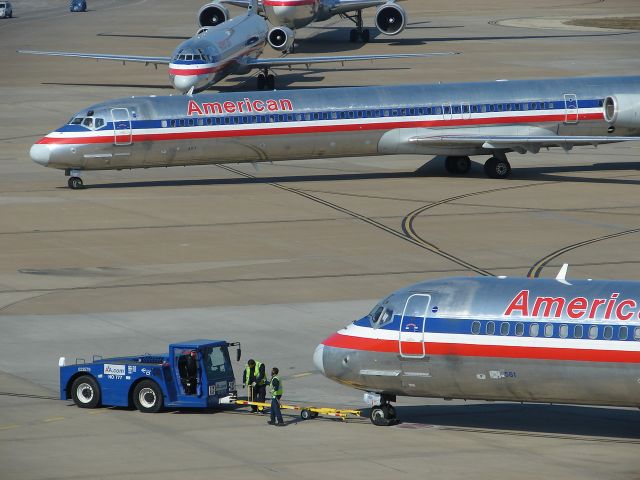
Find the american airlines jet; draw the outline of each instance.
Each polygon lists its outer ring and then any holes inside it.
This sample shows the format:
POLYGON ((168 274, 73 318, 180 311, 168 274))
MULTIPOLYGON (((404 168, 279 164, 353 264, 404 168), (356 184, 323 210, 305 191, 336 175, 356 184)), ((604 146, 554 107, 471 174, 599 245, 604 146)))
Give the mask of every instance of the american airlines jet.
MULTIPOLYGON (((270 33, 270 41, 274 43, 291 46, 294 39, 294 30, 308 25, 313 22, 318 22, 327 20, 336 15, 346 18, 353 22, 356 26, 350 32, 350 41, 354 42, 360 39, 365 43, 370 40, 370 31, 363 27, 362 10, 376 7, 375 18, 375 25, 382 34, 393 36, 399 34, 405 29, 407 16, 405 10, 393 0, 261 0, 259 4, 260 10, 274 27, 270 33)), ((201 7, 198 13, 198 22, 200 26, 213 26, 226 21, 230 18, 229 12, 224 4, 228 4, 243 7, 247 6, 250 0, 216 0, 201 7)))
POLYGON ((270 72, 273 68, 315 64, 402 58, 418 58, 456 54, 452 52, 415 54, 393 54, 334 56, 259 58, 267 42, 271 43, 276 50, 284 51, 290 46, 286 41, 283 45, 277 40, 278 36, 271 33, 266 20, 254 13, 258 5, 252 0, 246 13, 215 27, 201 27, 194 37, 180 44, 174 51, 171 57, 143 56, 74 52, 19 50, 18 53, 52 56, 59 56, 151 64, 156 65, 168 65, 170 79, 173 86, 182 93, 204 91, 230 75, 243 75, 255 70, 261 71, 257 77, 257 90, 275 89, 275 76, 270 72))
POLYGON ((329 378, 365 392, 365 401, 371 405, 370 418, 375 425, 389 425, 397 422, 396 410, 391 403, 399 396, 636 407, 640 406, 640 283, 628 281, 566 281, 566 264, 555 280, 494 277, 457 277, 426 281, 403 288, 383 300, 367 315, 324 340, 314 351, 314 364, 329 378))
POLYGON ((75 114, 68 123, 47 135, 30 148, 30 156, 38 164, 66 171, 70 188, 82 188, 81 174, 86 171, 321 158, 405 154, 446 156, 445 169, 453 174, 466 174, 471 166, 470 155, 488 155, 484 168, 488 177, 505 178, 512 172, 507 153, 537 153, 542 148, 560 147, 566 151, 576 146, 640 140, 640 77, 596 77, 452 84, 410 85, 240 93, 133 97, 109 101, 88 107, 75 114))

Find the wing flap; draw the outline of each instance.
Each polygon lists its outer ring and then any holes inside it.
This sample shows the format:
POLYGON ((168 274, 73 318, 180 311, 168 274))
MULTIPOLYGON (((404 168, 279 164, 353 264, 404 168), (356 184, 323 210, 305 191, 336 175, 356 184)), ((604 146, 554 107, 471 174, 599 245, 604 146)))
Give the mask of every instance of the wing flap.
POLYGON ((409 143, 421 145, 453 145, 482 147, 488 149, 511 149, 516 150, 520 149, 529 150, 535 148, 558 147, 569 149, 574 146, 593 145, 631 141, 639 141, 640 137, 592 136, 574 136, 540 135, 527 136, 511 135, 456 135, 438 134, 433 136, 427 135, 412 136, 408 139, 409 143))

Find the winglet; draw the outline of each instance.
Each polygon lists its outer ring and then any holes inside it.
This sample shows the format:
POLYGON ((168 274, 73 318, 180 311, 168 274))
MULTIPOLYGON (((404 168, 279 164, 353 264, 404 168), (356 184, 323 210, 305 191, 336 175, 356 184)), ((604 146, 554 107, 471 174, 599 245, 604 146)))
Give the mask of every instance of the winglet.
POLYGON ((561 283, 567 285, 571 285, 566 279, 566 275, 568 270, 568 266, 570 266, 566 263, 564 263, 561 268, 556 277, 556 280, 561 283))

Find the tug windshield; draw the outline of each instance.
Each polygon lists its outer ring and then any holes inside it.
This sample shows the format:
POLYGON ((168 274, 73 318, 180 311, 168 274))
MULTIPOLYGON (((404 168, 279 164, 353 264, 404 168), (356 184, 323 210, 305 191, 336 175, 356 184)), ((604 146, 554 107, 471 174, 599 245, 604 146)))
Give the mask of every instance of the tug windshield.
POLYGON ((225 379, 232 373, 232 367, 227 346, 219 346, 217 347, 208 347, 202 350, 207 379, 210 385, 217 380, 225 379))

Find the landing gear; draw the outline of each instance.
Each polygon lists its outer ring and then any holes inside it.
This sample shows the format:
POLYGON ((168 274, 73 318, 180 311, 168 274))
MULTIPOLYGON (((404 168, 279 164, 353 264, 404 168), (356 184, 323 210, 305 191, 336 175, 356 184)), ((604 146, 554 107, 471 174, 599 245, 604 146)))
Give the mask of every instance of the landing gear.
POLYGON ((362 10, 357 10, 355 15, 343 14, 343 18, 344 17, 350 20, 356 24, 356 28, 352 29, 350 32, 350 36, 349 38, 350 42, 354 43, 360 39, 361 39, 363 43, 368 43, 370 40, 370 33, 368 29, 363 28, 362 10))
POLYGON ((398 421, 395 408, 389 403, 383 403, 383 404, 372 407, 370 414, 370 419, 373 424, 377 426, 388 426, 396 424, 400 422, 398 421))
POLYGON ((470 158, 467 156, 448 156, 445 160, 445 168, 448 172, 452 174, 459 175, 466 174, 470 170, 471 164, 470 158))
POLYGON ((81 178, 79 177, 70 177, 68 180, 68 186, 69 188, 75 190, 84 188, 83 187, 83 182, 81 178))
POLYGON ((257 90, 275 90, 275 76, 265 71, 264 73, 260 73, 257 77, 257 90))
POLYGON ((485 162, 484 166, 484 170, 487 176, 491 178, 499 179, 503 179, 508 177, 511 172, 511 168, 509 163, 505 156, 501 157, 495 156, 490 158, 485 162))

